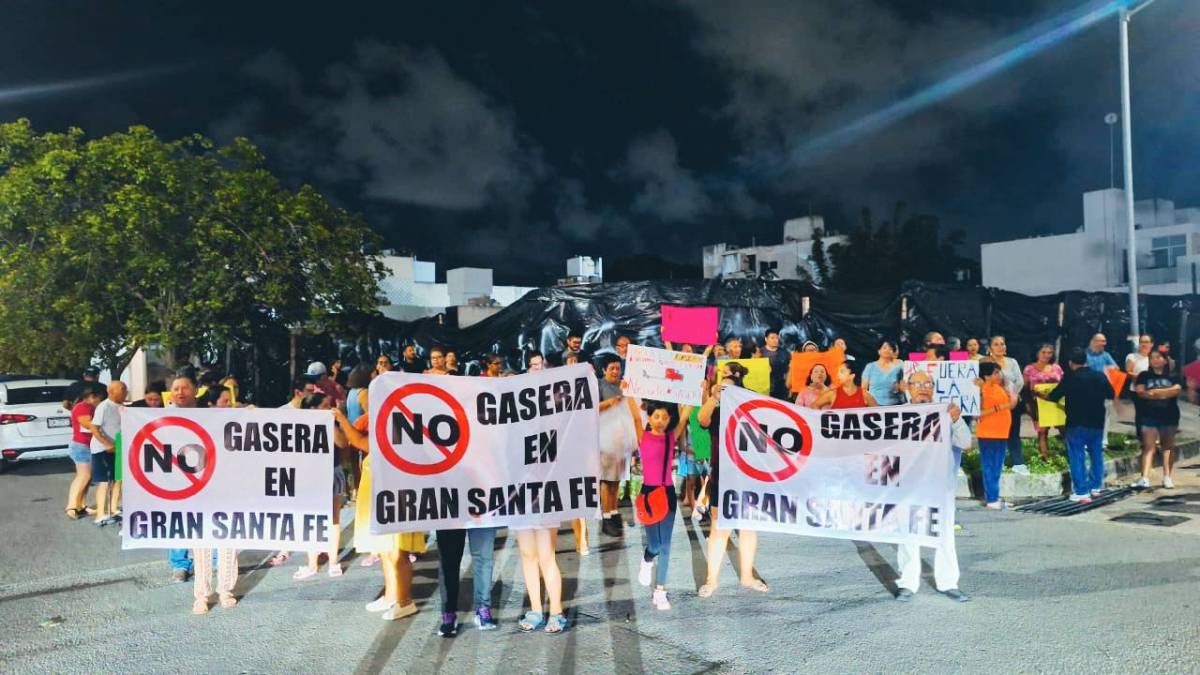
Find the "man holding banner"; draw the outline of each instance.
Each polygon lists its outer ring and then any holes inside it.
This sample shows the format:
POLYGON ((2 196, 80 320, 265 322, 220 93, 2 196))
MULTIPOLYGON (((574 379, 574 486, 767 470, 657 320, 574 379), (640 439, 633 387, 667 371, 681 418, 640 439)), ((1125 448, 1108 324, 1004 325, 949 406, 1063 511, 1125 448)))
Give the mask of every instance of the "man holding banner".
MULTIPOLYGON (((935 546, 934 565, 935 585, 938 591, 959 602, 967 602, 970 598, 958 589, 959 571, 956 550, 952 511, 947 533, 940 546, 935 546)), ((908 543, 898 545, 897 556, 899 571, 897 600, 907 603, 918 590, 920 582, 921 562, 919 545, 908 543)), ((948 412, 953 423, 950 436, 953 458, 953 470, 956 475, 961 463, 962 453, 972 444, 972 433, 958 406, 951 403, 948 412)), ((917 371, 910 375, 908 383, 908 395, 912 404, 926 404, 932 401, 934 390, 934 382, 927 372, 917 371)))

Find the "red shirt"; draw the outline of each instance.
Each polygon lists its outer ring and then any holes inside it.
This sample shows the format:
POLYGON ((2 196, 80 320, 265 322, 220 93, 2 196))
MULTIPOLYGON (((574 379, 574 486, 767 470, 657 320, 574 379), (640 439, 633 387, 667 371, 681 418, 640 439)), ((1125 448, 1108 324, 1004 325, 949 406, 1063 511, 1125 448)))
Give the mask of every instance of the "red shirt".
POLYGON ((867 407, 863 393, 863 387, 858 387, 853 395, 849 395, 845 394, 843 388, 839 386, 835 392, 835 397, 831 409, 838 409, 867 407))
POLYGON ((74 406, 71 410, 70 418, 72 433, 72 441, 86 445, 90 445, 93 436, 90 429, 82 427, 77 419, 82 416, 93 417, 95 408, 91 405, 81 401, 74 406))

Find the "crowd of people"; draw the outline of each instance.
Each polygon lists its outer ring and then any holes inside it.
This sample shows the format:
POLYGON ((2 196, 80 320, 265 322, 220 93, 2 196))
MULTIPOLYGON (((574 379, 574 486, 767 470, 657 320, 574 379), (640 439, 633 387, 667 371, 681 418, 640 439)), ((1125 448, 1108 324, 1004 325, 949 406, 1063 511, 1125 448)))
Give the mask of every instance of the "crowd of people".
MULTIPOLYGON (((825 345, 845 355, 836 367, 817 363, 794 384, 787 378, 791 356, 775 330, 767 330, 761 344, 732 336, 716 345, 666 345, 670 349, 703 354, 709 363, 702 405, 693 407, 627 397, 622 384, 630 338, 622 336, 596 354, 584 353, 582 334, 572 331, 559 354, 524 353, 518 370, 494 353, 469 364, 470 376, 500 377, 582 362, 596 366, 601 411, 627 409, 636 433, 636 453, 602 453, 600 460, 600 536, 611 538, 626 536, 621 500, 645 496, 658 519, 643 525, 645 542, 637 579, 651 589, 650 602, 657 610, 670 610, 667 585, 672 535, 678 512, 708 529, 706 578, 697 595, 708 599, 718 590, 724 554, 733 533, 718 517, 720 401, 723 388, 744 386, 748 368, 727 359, 764 357, 770 363, 770 395, 812 409, 842 409, 932 402, 935 382, 922 370, 905 377, 899 346, 893 340, 881 339, 873 356, 850 354, 840 337, 825 345)), ((1155 453, 1162 450, 1163 487, 1172 488, 1171 462, 1180 414, 1177 400, 1184 388, 1168 346, 1143 335, 1137 352, 1128 355, 1123 369, 1107 351, 1105 336, 1096 334, 1087 346, 1069 350, 1065 368, 1057 363, 1054 345, 1041 345, 1024 368, 1008 351, 1005 337, 950 339, 931 331, 923 341, 926 360, 969 359, 979 362, 980 409, 970 417, 951 404, 953 464, 959 467, 963 452, 978 446, 986 509, 1008 508, 1000 493, 1000 477, 1006 462, 1016 474, 1028 473, 1019 431, 1023 415, 1033 417, 1039 457, 1049 457, 1051 431, 1064 438, 1072 480, 1071 500, 1085 504, 1104 491, 1104 447, 1114 399, 1129 398, 1136 411, 1136 431, 1143 445, 1143 471, 1137 487, 1148 487, 1155 453), (1038 423, 1036 399, 1065 400, 1065 425, 1056 428, 1038 423), (1114 371, 1127 376, 1128 385, 1114 388, 1114 371)), ((354 504, 353 550, 362 555, 361 566, 382 568, 383 592, 364 607, 388 621, 417 614, 412 592, 414 562, 436 541, 440 606, 439 634, 450 638, 459 632, 459 576, 463 554, 471 554, 474 626, 485 631, 498 627, 490 604, 497 528, 446 529, 427 534, 374 535, 369 532, 371 480, 367 391, 374 378, 391 371, 447 376, 468 376, 468 368, 449 347, 431 346, 423 355, 411 344, 394 361, 388 353, 346 371, 340 362, 313 362, 292 384, 290 397, 281 407, 330 411, 335 421, 337 454, 332 501, 336 524, 343 507, 354 504)), ((143 399, 127 404, 128 388, 120 381, 101 386, 91 368, 67 393, 72 433, 70 455, 77 468, 67 494, 66 516, 105 526, 121 521, 121 489, 112 469, 123 407, 240 408, 237 380, 210 368, 198 372, 189 366, 178 371, 170 382, 151 382, 143 399), (86 506, 88 485, 95 485, 95 506, 86 506)), ((562 577, 556 560, 558 526, 514 528, 530 610, 516 623, 521 631, 555 633, 566 630, 562 577)), ((222 608, 236 607, 237 552, 231 549, 169 550, 173 582, 194 581, 193 612, 208 613, 214 591, 222 608)), ((969 599, 958 587, 959 569, 952 536, 933 556, 936 590, 959 602, 969 599)), ((344 574, 342 546, 336 535, 325 552, 310 553, 291 575, 298 583, 315 577, 324 559, 329 578, 344 574)), ((758 534, 748 530, 737 532, 739 585, 764 593, 768 584, 754 573, 758 534)), ((918 547, 905 545, 898 550, 898 600, 907 602, 918 589, 921 565, 918 547)), ((576 551, 583 556, 590 552, 588 521, 572 522, 576 551)), ((283 550, 270 557, 270 565, 286 565, 291 553, 283 550)), ((805 342, 799 351, 822 351, 815 342, 805 342)))

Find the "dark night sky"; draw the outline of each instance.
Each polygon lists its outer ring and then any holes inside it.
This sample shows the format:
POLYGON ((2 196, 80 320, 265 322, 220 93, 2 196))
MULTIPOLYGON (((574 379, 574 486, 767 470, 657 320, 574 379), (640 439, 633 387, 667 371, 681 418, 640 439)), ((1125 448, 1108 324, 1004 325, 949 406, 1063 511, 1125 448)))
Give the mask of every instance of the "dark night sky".
MULTIPOLYGON (((782 160, 806 144, 994 54, 1005 39, 1032 25, 1095 2, 1048 0, 922 2, 901 0, 597 3, 384 3, 66 2, 8 1, 0 27, 0 121, 28 116, 41 131, 78 125, 94 136, 145 123, 167 138, 198 131, 225 140, 243 134, 261 146, 289 184, 313 183, 342 205, 362 213, 391 245, 437 262, 440 270, 464 264, 495 267, 497 283, 544 283, 563 273, 563 259, 574 253, 611 257, 646 252, 698 264, 703 243, 779 240, 782 220, 814 210, 834 228, 849 227, 865 205, 884 218, 898 199, 968 233, 970 255, 981 241, 1070 231, 1081 225, 1081 191, 1108 186, 1108 132, 1102 116, 1119 108, 1116 17, 1108 18, 997 75, 884 127, 827 149, 782 160), (13 88, 145 71, 144 76, 22 94, 13 88)), ((1200 206, 1200 1, 1162 0, 1132 22, 1136 193, 1200 206)))

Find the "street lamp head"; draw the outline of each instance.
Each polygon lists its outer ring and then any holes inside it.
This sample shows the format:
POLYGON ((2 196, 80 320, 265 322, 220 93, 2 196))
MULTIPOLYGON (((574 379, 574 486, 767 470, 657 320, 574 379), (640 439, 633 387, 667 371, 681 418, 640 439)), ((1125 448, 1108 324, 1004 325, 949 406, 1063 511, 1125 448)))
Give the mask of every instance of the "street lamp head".
POLYGON ((1110 112, 1104 116, 1104 121, 1106 124, 1111 126, 1116 124, 1119 118, 1117 114, 1110 112))

